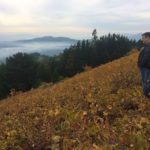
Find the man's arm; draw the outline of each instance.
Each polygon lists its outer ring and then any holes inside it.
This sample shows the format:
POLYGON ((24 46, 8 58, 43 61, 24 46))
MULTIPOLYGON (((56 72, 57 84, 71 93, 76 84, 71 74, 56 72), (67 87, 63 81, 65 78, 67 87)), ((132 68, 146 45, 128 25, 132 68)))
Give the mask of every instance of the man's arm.
POLYGON ((140 60, 142 59, 140 59, 142 52, 143 54, 144 47, 143 47, 139 50, 139 54, 137 62, 137 65, 140 69, 141 65, 141 61, 140 60))
POLYGON ((141 63, 141 67, 150 68, 150 49, 146 48, 144 51, 144 56, 141 63))

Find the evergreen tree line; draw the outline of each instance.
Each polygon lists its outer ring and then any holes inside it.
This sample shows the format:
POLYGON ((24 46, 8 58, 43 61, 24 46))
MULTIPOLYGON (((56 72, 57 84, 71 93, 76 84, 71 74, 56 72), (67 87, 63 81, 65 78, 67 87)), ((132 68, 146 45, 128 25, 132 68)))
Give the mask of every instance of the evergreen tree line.
POLYGON ((95 67, 121 57, 125 55, 133 48, 139 48, 141 45, 140 41, 136 42, 135 40, 130 40, 126 37, 122 35, 118 34, 109 34, 104 36, 98 37, 96 29, 92 33, 93 38, 89 40, 82 40, 71 46, 58 55, 52 56, 43 56, 37 53, 31 54, 22 53, 18 53, 10 57, 6 58, 6 62, 0 65, 0 99, 7 97, 12 89, 14 89, 17 91, 27 91, 31 89, 31 88, 35 88, 39 87, 42 83, 57 82, 67 77, 71 77, 77 73, 84 71, 84 67, 87 66, 95 67))

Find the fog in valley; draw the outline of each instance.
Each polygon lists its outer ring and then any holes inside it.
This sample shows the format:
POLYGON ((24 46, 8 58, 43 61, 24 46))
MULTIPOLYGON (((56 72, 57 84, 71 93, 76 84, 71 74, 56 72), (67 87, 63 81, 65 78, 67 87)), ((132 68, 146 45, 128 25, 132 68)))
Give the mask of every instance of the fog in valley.
POLYGON ((39 53, 43 55, 54 56, 52 55, 57 55, 62 52, 64 51, 64 49, 69 47, 74 43, 68 42, 33 42, 29 43, 17 42, 1 41, 0 44, 0 62, 1 62, 5 61, 6 57, 12 56, 12 55, 17 53, 20 52, 31 53, 35 53, 35 52, 39 53))

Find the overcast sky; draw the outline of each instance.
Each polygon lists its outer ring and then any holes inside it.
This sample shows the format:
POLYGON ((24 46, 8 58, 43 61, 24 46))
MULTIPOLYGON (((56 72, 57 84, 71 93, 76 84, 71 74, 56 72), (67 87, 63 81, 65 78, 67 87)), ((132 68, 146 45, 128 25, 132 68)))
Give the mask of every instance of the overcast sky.
POLYGON ((107 34, 108 32, 123 33, 137 33, 141 32, 150 31, 150 0, 106 0, 46 0, 0 0, 0 31, 1 35, 8 34, 13 34, 42 35, 65 36, 76 38, 91 37, 92 30, 95 28, 98 30, 99 35, 103 34, 107 34))

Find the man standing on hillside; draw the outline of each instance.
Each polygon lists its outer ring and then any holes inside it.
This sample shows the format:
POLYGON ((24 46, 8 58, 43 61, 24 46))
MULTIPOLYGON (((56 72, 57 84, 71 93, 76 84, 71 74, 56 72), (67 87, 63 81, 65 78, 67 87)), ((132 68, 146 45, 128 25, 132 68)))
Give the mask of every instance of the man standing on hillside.
POLYGON ((139 54, 137 64, 140 70, 141 76, 142 86, 144 95, 148 98, 150 99, 150 32, 146 32, 142 34, 142 41, 144 45, 143 49, 142 47, 140 52, 139 54))

